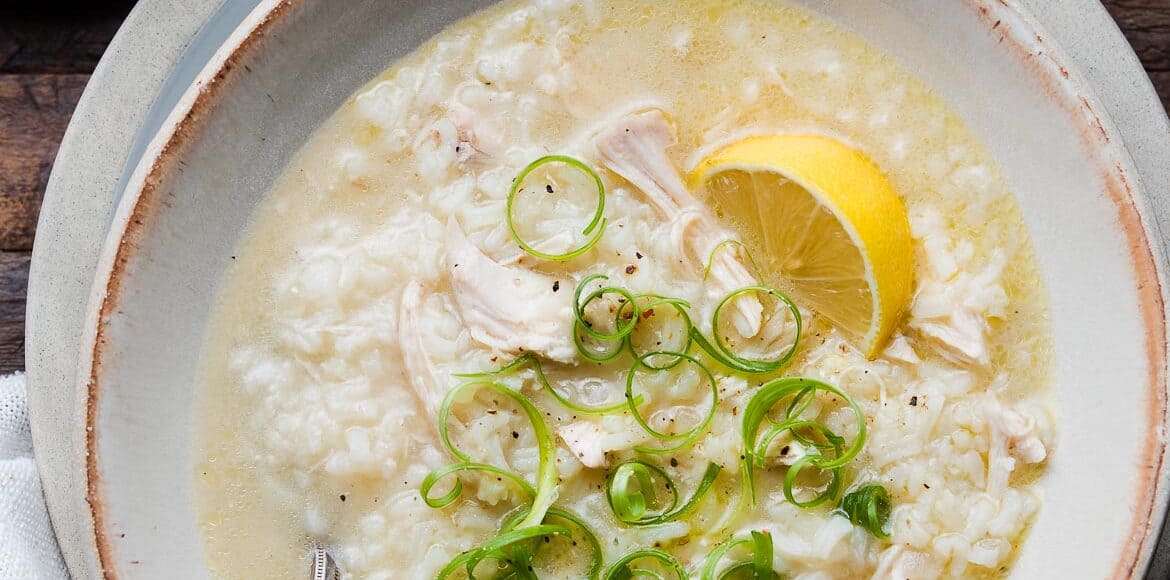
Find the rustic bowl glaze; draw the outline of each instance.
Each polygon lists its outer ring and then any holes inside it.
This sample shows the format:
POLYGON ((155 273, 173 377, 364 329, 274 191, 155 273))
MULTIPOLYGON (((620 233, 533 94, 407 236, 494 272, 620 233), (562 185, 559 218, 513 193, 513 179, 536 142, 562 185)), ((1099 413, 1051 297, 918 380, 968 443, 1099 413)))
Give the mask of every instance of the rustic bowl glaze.
MULTIPOLYGON (((69 143, 83 138, 71 129, 51 185, 30 287, 29 367, 33 389, 34 433, 53 518, 71 569, 77 577, 203 578, 206 574, 191 498, 192 389, 201 339, 215 291, 252 210, 298 146, 353 90, 437 31, 489 1, 263 0, 231 32, 153 135, 119 188, 108 179, 116 173, 75 160, 95 147, 69 143), (67 185, 82 186, 102 177, 80 212, 63 201, 67 185), (108 229, 85 221, 113 207, 108 229), (88 287, 88 307, 76 304, 88 287)), ((861 2, 799 1, 852 29, 915 71, 953 105, 987 146, 1016 192, 1050 293, 1056 352, 1056 385, 1062 414, 1061 435, 1045 479, 1046 502, 1014 570, 1014 577, 1130 577, 1147 570, 1166 506, 1166 264, 1155 211, 1145 193, 1170 189, 1166 116, 1150 106, 1151 90, 1126 51, 1117 59, 1118 33, 1096 2, 1027 3, 1047 18, 1042 25, 1025 7, 1001 0, 870 0, 861 2), (1109 88, 1109 99, 1100 101, 1093 87, 1109 88), (1122 111, 1120 130, 1107 110, 1122 111), (1057 45, 1056 33, 1076 56, 1057 45)), ((133 104, 114 111, 136 122, 114 130, 114 146, 127 150, 146 109, 133 104)), ((105 115, 88 93, 78 122, 92 125, 105 115)), ((140 34, 137 46, 113 45, 143 64, 151 37, 140 34)), ((194 35, 190 20, 172 12, 176 34, 194 35)), ((163 44, 164 63, 180 60, 178 44, 163 44)), ((207 18, 212 2, 204 2, 195 17, 207 18)), ((161 1, 138 10, 161 10, 161 1)))

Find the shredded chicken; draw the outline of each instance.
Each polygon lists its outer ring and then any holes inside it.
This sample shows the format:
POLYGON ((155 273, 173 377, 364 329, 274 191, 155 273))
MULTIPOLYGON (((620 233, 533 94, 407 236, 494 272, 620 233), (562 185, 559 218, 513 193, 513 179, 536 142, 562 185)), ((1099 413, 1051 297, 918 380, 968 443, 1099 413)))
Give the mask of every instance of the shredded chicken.
POLYGON ((927 264, 911 309, 909 325, 924 341, 945 358, 963 364, 986 365, 991 361, 988 336, 990 331, 989 318, 1003 318, 1008 298, 999 280, 1007 261, 1001 252, 995 252, 982 270, 976 270, 973 244, 968 241, 954 241, 946 234, 947 228, 940 213, 932 211, 914 217, 911 221, 914 235, 921 240, 927 264))
POLYGON ((1019 461, 1028 464, 1042 463, 1047 457, 1047 443, 1052 437, 1049 416, 1041 409, 1029 409, 1025 404, 1005 405, 992 396, 988 402, 990 422, 990 445, 988 456, 987 492, 996 498, 1008 489, 1011 475, 1019 461))
MULTIPOLYGON (((667 149, 675 143, 674 133, 662 111, 652 110, 626 116, 597 136, 597 147, 606 166, 642 191, 650 202, 668 219, 674 222, 672 237, 682 254, 688 256, 697 267, 704 268, 718 244, 735 236, 731 232, 719 226, 702 204, 690 194, 667 154, 667 149)), ((711 265, 710 290, 717 298, 741 287, 757 284, 754 277, 732 252, 719 252, 711 265)), ((758 300, 749 296, 737 298, 734 322, 737 330, 745 337, 753 337, 759 332, 762 321, 762 306, 758 300)))
POLYGON ((930 556, 924 553, 907 549, 904 545, 896 544, 883 551, 879 557, 877 568, 872 576, 872 580, 913 580, 938 577, 941 572, 940 567, 930 556))
POLYGON ((474 340, 502 352, 515 353, 532 352, 560 362, 569 363, 575 359, 575 349, 572 339, 572 292, 556 289, 558 280, 521 268, 504 266, 494 261, 473 245, 456 222, 452 219, 448 224, 447 241, 447 262, 457 305, 463 320, 474 340))
POLYGON ((455 88, 454 96, 448 104, 447 117, 453 124, 456 130, 455 139, 456 156, 460 164, 489 160, 504 150, 504 136, 505 132, 501 126, 501 120, 497 115, 484 115, 484 108, 493 100, 490 94, 479 82, 466 82, 455 88))
POLYGON ((635 425, 620 425, 616 430, 614 425, 608 425, 594 421, 578 420, 559 427, 557 433, 574 456, 585 466, 591 468, 603 468, 606 464, 606 453, 629 449, 645 440, 645 433, 635 425))
POLYGON ((922 363, 921 359, 907 338, 903 335, 899 334, 892 339, 882 355, 884 357, 913 366, 922 363))
POLYGON ((432 417, 437 417, 444 395, 439 383, 434 375, 433 366, 421 341, 422 335, 419 328, 418 315, 423 299, 423 285, 416 280, 412 280, 404 289, 399 311, 398 337, 405 368, 405 378, 423 409, 432 417))

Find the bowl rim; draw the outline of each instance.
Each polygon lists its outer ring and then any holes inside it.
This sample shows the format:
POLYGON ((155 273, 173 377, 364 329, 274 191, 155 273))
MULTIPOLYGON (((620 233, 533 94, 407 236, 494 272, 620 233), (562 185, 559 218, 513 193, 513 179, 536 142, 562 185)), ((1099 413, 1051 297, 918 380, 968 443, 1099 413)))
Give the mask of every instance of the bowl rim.
MULTIPOLYGON (((1141 316, 1146 327, 1147 358, 1149 363, 1150 422, 1163 428, 1149 432, 1143 449, 1149 476, 1139 483, 1139 501, 1133 507, 1131 535, 1113 573, 1117 576, 1129 576, 1148 567, 1161 525, 1167 498, 1166 440, 1167 410, 1166 289, 1161 279, 1167 266, 1161 244, 1149 244, 1160 238, 1153 208, 1118 131, 1094 92, 1076 69, 1066 68, 1064 51, 1050 39, 1038 21, 1022 9, 999 0, 961 0, 978 13, 989 30, 998 30, 1019 59, 1028 61, 1049 96, 1062 104, 1075 124, 1086 129, 1084 138, 1096 157, 1115 161, 1113 167, 1105 168, 1110 200, 1117 206, 1141 290, 1141 316), (1038 56, 1032 48, 1038 44, 1046 48, 1038 56)), ((99 465, 97 412, 101 394, 105 323, 116 308, 120 295, 120 281, 142 229, 143 216, 156 210, 149 202, 176 166, 186 146, 200 130, 203 118, 215 107, 231 83, 235 70, 255 53, 265 36, 306 0, 262 0, 218 51, 216 52, 148 145, 120 200, 101 254, 86 315, 76 387, 84 405, 85 495, 92 527, 88 539, 99 569, 106 577, 117 577, 110 551, 99 465)))

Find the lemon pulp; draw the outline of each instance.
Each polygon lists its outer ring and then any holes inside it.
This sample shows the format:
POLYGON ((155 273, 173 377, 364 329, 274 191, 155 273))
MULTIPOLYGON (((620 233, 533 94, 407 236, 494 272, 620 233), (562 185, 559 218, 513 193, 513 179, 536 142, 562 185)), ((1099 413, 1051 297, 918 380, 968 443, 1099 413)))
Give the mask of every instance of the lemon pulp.
POLYGON ((735 223, 763 253, 762 267, 780 277, 780 283, 800 301, 860 341, 858 346, 871 357, 877 356, 907 310, 913 288, 913 260, 909 224, 904 203, 879 168, 864 155, 836 139, 821 135, 773 135, 747 138, 720 149, 701 162, 692 174, 722 217, 735 223))

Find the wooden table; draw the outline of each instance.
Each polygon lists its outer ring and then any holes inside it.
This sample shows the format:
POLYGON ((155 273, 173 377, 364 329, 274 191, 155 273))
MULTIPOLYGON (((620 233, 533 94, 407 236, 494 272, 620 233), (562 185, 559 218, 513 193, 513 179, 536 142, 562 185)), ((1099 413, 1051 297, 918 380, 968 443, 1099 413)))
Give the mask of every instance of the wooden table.
MULTIPOLYGON (((93 68, 132 4, 126 0, 55 3, 32 0, 14 3, 25 8, 15 9, 0 0, 0 374, 24 369, 24 306, 31 250, 41 200, 59 142, 93 68)), ((1107 6, 1136 50, 1159 91, 1164 105, 1170 108, 1170 0, 1104 0, 1107 6)))

